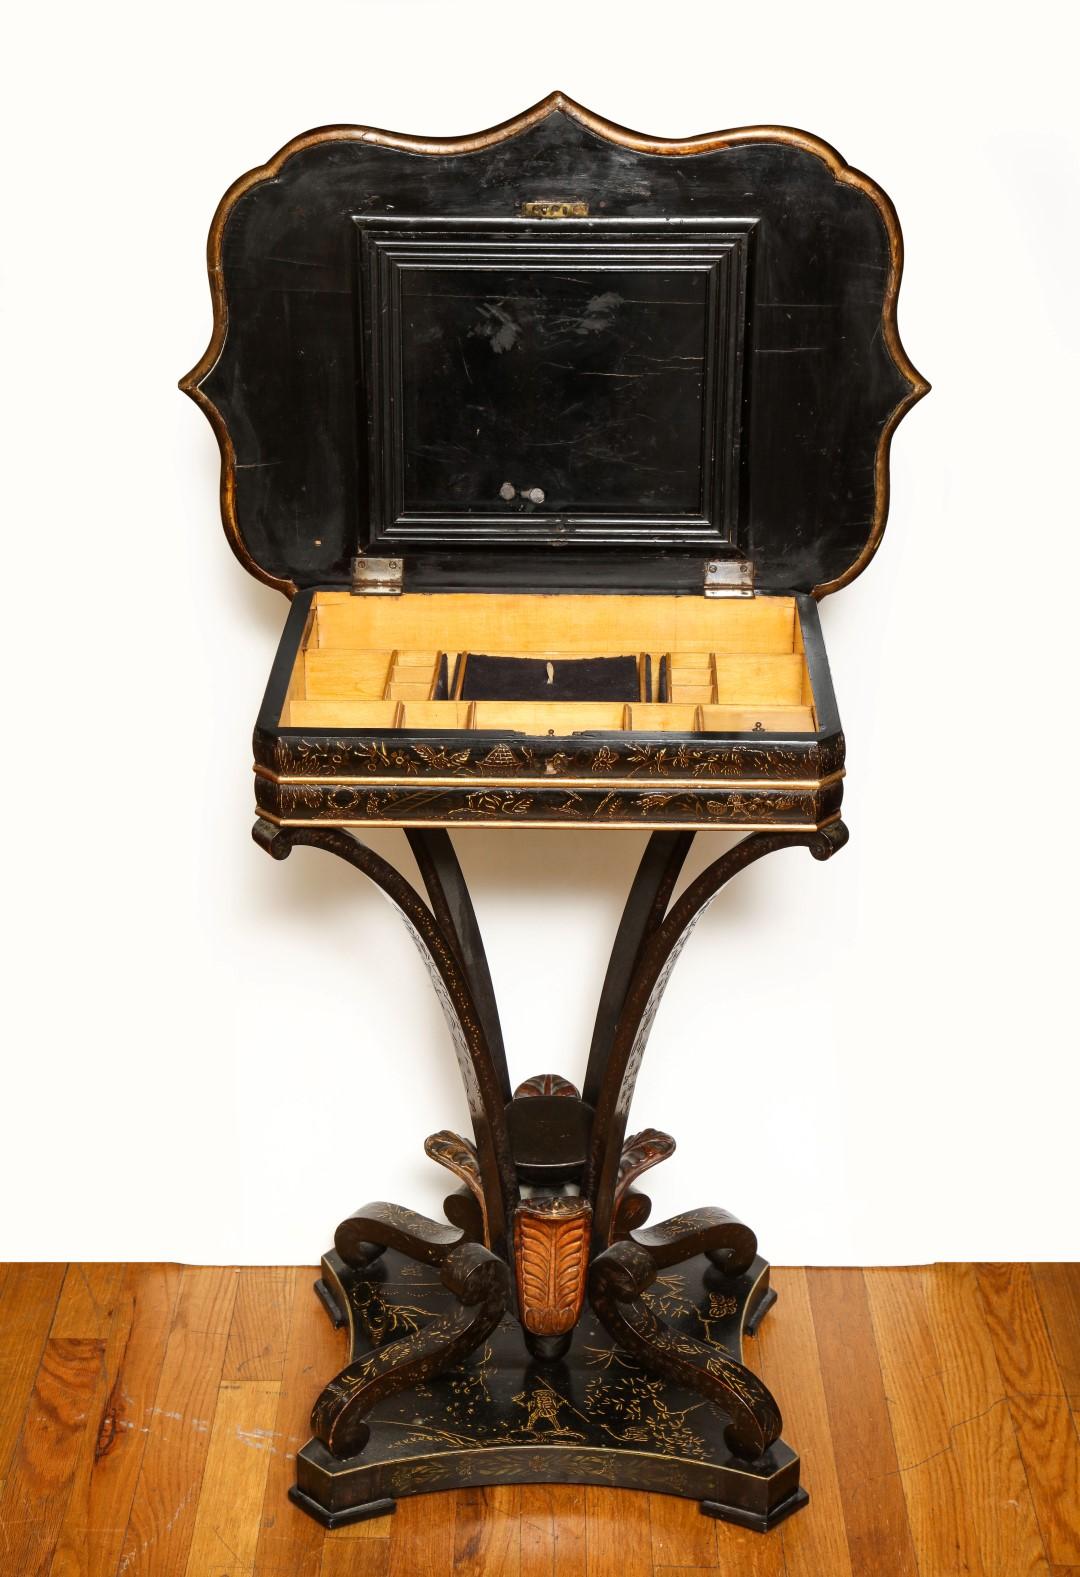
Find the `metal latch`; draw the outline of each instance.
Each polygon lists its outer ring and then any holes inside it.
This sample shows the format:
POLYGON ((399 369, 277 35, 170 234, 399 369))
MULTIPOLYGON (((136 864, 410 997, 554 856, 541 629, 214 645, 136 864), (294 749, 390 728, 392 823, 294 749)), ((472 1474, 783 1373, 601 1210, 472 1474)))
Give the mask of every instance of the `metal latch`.
POLYGON ((399 595, 403 592, 404 563, 402 558, 369 557, 363 554, 357 554, 352 561, 351 593, 355 595, 399 595))
POLYGON ((745 598, 754 596, 754 566, 752 561, 744 559, 709 559, 704 565, 704 594, 706 598, 745 598))

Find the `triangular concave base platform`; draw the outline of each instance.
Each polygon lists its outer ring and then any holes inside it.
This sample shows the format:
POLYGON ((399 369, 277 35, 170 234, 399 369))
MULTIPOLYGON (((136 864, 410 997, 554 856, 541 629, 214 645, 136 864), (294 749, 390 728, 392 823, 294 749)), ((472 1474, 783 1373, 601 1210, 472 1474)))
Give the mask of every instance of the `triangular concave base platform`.
MULTIPOLYGON (((562 1360, 543 1364, 529 1356, 518 1322, 508 1314, 466 1364, 380 1403, 366 1416, 371 1435, 362 1455, 341 1461, 314 1439, 298 1454, 294 1502, 329 1527, 391 1512, 396 1498, 417 1493, 505 1483, 593 1483, 698 1498, 705 1513, 764 1532, 808 1501, 799 1484, 799 1459, 781 1439, 752 1464, 734 1457, 723 1439, 728 1420, 710 1402, 646 1371, 615 1344, 587 1309, 562 1360)), ((331 1253, 322 1261, 321 1295, 332 1317, 350 1328, 350 1360, 426 1325, 454 1304, 436 1269, 389 1252, 360 1275, 331 1253)), ((758 1257, 742 1277, 724 1278, 703 1255, 657 1277, 644 1299, 667 1324, 741 1361, 742 1341, 771 1303, 768 1266, 758 1257)))

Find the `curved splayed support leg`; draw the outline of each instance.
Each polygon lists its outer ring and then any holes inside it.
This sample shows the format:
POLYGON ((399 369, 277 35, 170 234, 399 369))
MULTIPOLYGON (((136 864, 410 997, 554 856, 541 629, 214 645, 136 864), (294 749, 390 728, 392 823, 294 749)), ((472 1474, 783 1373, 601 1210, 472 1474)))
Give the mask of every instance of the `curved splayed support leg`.
POLYGON ((442 1282, 458 1301, 459 1307, 447 1318, 438 1319, 409 1336, 381 1347, 348 1365, 322 1392, 312 1411, 312 1431, 334 1457, 347 1458, 361 1452, 370 1434, 363 1417, 381 1400, 416 1385, 469 1355, 492 1331, 505 1310, 509 1294, 509 1277, 503 1262, 478 1244, 460 1244, 446 1253, 441 1266, 442 1282))
POLYGON ((650 843, 631 892, 597 1019, 587 1084, 596 1111, 582 1190, 594 1207, 594 1235, 588 1294, 594 1314, 622 1350, 649 1372, 708 1399, 728 1421, 723 1438, 734 1457, 749 1465, 746 1473, 729 1478, 722 1491, 702 1496, 702 1511, 764 1530, 807 1502, 798 1480, 798 1462, 779 1438, 783 1419, 770 1392, 740 1360, 742 1337, 752 1333, 775 1297, 752 1230, 727 1212, 713 1207, 684 1212, 651 1228, 644 1226, 650 1202, 631 1186, 640 1173, 672 1152, 675 1141, 653 1129, 626 1138, 627 1119, 646 1042, 670 974, 697 921, 730 878, 767 854, 786 847, 806 846, 817 860, 827 859, 847 842, 847 829, 839 821, 818 832, 755 832, 709 865, 665 914, 686 850, 669 838, 665 844, 650 843), (697 1291, 688 1311, 705 1340, 688 1326, 687 1305, 677 1289, 692 1284, 697 1291), (659 1286, 660 1272, 686 1264, 688 1272, 666 1287, 659 1286), (752 1518, 740 1494, 751 1481, 759 1498, 752 1518), (669 1306, 681 1318, 675 1328, 660 1316, 669 1306), (718 1337, 719 1321, 732 1320, 718 1337))
POLYGON ((252 832, 256 842, 276 859, 286 859, 296 845, 324 849, 358 869, 380 889, 401 916, 427 966, 453 1040, 474 1129, 476 1159, 487 1208, 487 1225, 494 1250, 505 1253, 508 1225, 517 1199, 517 1185, 504 1114, 510 1088, 500 1032, 493 1047, 487 1032, 497 1021, 490 992, 490 979, 461 874, 445 834, 446 847, 429 836, 413 835, 414 850, 419 849, 422 873, 449 928, 448 932, 406 879, 391 864, 343 829, 315 827, 277 827, 258 819, 252 832), (473 972, 464 960, 472 958, 473 972))
POLYGON ((259 824, 255 839, 280 859, 297 843, 324 848, 364 872, 396 906, 425 959, 450 1027, 467 1094, 475 1139, 442 1129, 425 1142, 426 1151, 461 1183, 443 1203, 448 1224, 379 1201, 343 1221, 323 1265, 323 1296, 332 1317, 350 1327, 350 1361, 315 1404, 313 1440, 298 1454, 295 1502, 329 1526, 391 1511, 397 1495, 467 1484, 538 1480, 616 1483, 692 1497, 709 1513, 764 1531, 805 1502, 796 1455, 779 1439, 780 1413, 767 1390, 741 1361, 742 1342, 774 1296, 751 1230, 722 1209, 703 1207, 646 1227, 650 1202, 635 1186, 644 1172, 673 1153, 674 1140, 655 1128, 626 1135, 626 1119, 647 1034, 671 969, 700 915, 731 876, 772 850, 804 844, 824 859, 845 841, 846 831, 756 833, 718 859, 671 902, 693 835, 658 831, 650 839, 629 892, 601 996, 582 1095, 559 1073, 546 1073, 511 1089, 487 963, 461 868, 445 832, 408 832, 429 903, 386 862, 341 828, 276 828, 259 824))
POLYGON ((759 1460, 780 1436, 782 1421, 778 1407, 768 1390, 749 1369, 713 1346, 669 1327, 651 1311, 641 1296, 654 1282, 659 1267, 647 1249, 626 1241, 612 1246, 594 1259, 590 1272, 589 1296, 596 1315, 621 1348, 641 1361, 649 1370, 665 1376, 717 1405, 731 1420, 725 1432, 726 1443, 738 1458, 749 1461, 759 1460))
MULTIPOLYGON (((650 835, 626 900, 608 964, 598 1006, 582 1094, 585 1101, 595 1109, 599 1101, 614 1037, 644 945, 660 925, 695 836, 694 831, 656 831, 650 835)), ((647 1220, 652 1207, 650 1197, 631 1186, 642 1173, 674 1153, 675 1140, 657 1129, 645 1129, 624 1142, 611 1203, 609 1240, 620 1240, 647 1220)))
POLYGON ((614 1037, 644 945, 660 925, 695 836, 693 831, 651 833, 623 910, 601 992, 582 1094, 583 1099, 595 1109, 600 1099, 614 1037))
POLYGON ((510 1083, 500 1022, 486 955, 469 892, 449 834, 441 829, 406 829, 405 835, 416 862, 436 920, 445 935, 453 944, 468 979, 492 1069, 504 1105, 510 1098, 510 1083))
POLYGON ((630 974, 606 1055, 596 1063, 603 1070, 594 1095, 595 1117, 583 1191, 594 1203, 594 1245, 601 1251, 610 1242, 620 1170, 622 1166, 627 1119, 645 1046, 670 974, 696 924, 724 885, 736 874, 767 854, 786 848, 804 846, 819 860, 829 859, 847 840, 847 829, 838 821, 817 832, 754 832, 711 864, 689 886, 665 917, 644 930, 636 962, 630 974))
MULTIPOLYGON (((431 1152, 468 1183, 474 1208, 457 1211, 462 1225, 444 1225, 398 1205, 375 1201, 341 1222, 317 1288, 334 1322, 350 1324, 350 1363, 325 1389, 312 1411, 313 1447, 323 1446, 332 1458, 348 1458, 362 1450, 369 1434, 363 1417, 380 1402, 464 1360, 490 1333, 506 1309, 511 1281, 503 1259, 471 1238, 479 1236, 506 1255, 507 1223, 517 1200, 517 1186, 504 1113, 510 1092, 504 1051, 486 961, 463 879, 447 835, 413 833, 410 838, 432 905, 430 909, 396 869, 344 830, 332 828, 277 828, 258 820, 252 836, 276 859, 285 859, 297 844, 320 848, 345 860, 375 883, 401 915, 428 968, 453 1039, 474 1128, 475 1144, 449 1134, 436 1137, 431 1152), (387 1249, 413 1263, 440 1267, 442 1285, 459 1301, 449 1314, 426 1320, 423 1308, 405 1317, 415 1327, 398 1340, 386 1340, 401 1312, 387 1306, 377 1283, 387 1249), (375 1350, 357 1354, 369 1342, 375 1350)), ((333 1516, 328 1506, 295 1488, 293 1499, 324 1521, 333 1516)), ((392 1510, 393 1498, 381 1497, 369 1503, 380 1511, 392 1510)), ((367 1514, 362 1506, 349 1516, 367 1514)))

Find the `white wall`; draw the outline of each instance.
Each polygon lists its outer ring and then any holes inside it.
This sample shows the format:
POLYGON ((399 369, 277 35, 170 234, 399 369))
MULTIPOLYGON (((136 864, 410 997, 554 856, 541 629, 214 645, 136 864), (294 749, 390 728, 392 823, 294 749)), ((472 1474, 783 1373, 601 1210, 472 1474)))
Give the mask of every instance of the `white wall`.
MULTIPOLYGON (((285 612, 283 599, 243 575, 217 520, 217 448, 202 415, 174 389, 210 335, 203 241, 217 198, 231 180, 308 125, 354 120, 413 132, 466 133, 508 117, 559 86, 611 119, 661 135, 777 120, 820 133, 891 192, 907 237, 900 331, 935 391, 901 426, 894 446, 892 522, 875 564, 822 612, 849 747, 848 848, 826 867, 791 851, 745 873, 697 930, 658 1016, 633 1118, 674 1132, 680 1152, 654 1175, 657 1210, 720 1202, 749 1218, 775 1261, 864 1263, 962 1258, 1080 1258, 1075 1212, 1076 556, 1077 154, 1066 8, 1028 3, 1001 25, 976 6, 732 5, 377 3, 189 0, 168 9, 118 1, 20 9, 4 109, 3 402, 7 640, 5 890, 11 895, 0 1257, 313 1262, 342 1216, 370 1196, 436 1209, 447 1179, 421 1152, 426 1133, 466 1122, 448 1039, 417 956, 374 890, 344 866, 306 849, 278 866, 250 843, 249 731, 285 612)), ((643 835, 470 832, 457 837, 490 952, 515 1074, 581 1071, 607 951, 643 835)), ((370 839, 412 871, 401 833, 370 839)), ((727 844, 702 834, 693 872, 727 844)))

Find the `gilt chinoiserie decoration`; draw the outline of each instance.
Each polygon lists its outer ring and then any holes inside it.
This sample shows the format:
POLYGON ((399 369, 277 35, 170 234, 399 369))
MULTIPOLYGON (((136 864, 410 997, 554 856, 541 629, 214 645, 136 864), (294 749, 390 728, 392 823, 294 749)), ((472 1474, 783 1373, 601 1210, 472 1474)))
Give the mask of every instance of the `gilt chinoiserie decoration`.
POLYGON ((636 1075, 665 982, 697 920, 729 879, 770 852, 801 847, 823 861, 843 846, 844 745, 816 605, 868 565, 886 525, 889 441, 901 416, 929 388, 904 354, 895 323, 903 244, 890 199, 820 139, 782 127, 751 128, 672 142, 623 130, 556 93, 513 121, 472 136, 436 140, 344 125, 304 134, 233 185, 217 210, 208 245, 215 328, 205 356, 181 384, 212 421, 222 453, 221 507, 228 539, 245 569, 292 600, 255 732, 256 841, 278 860, 307 845, 343 858, 383 891, 411 930, 444 1010, 466 1090, 472 1133, 436 1132, 425 1149, 453 1177, 441 1222, 381 1201, 342 1222, 316 1287, 333 1321, 348 1328, 348 1362, 316 1400, 292 1498, 328 1526, 390 1511, 400 1496, 456 1486, 523 1481, 601 1482, 697 1498, 706 1512, 764 1531, 807 1501, 776 1401, 744 1361, 743 1345, 775 1297, 752 1230, 724 1210, 705 1205, 653 1225, 641 1176, 672 1153, 675 1140, 655 1128, 627 1131, 636 1075), (512 1082, 479 928, 447 828, 641 827, 650 833, 616 936, 580 1088, 564 1071, 512 1082), (357 835, 370 825, 404 828, 424 895, 357 835), (676 893, 694 833, 710 827, 746 834, 676 893))

